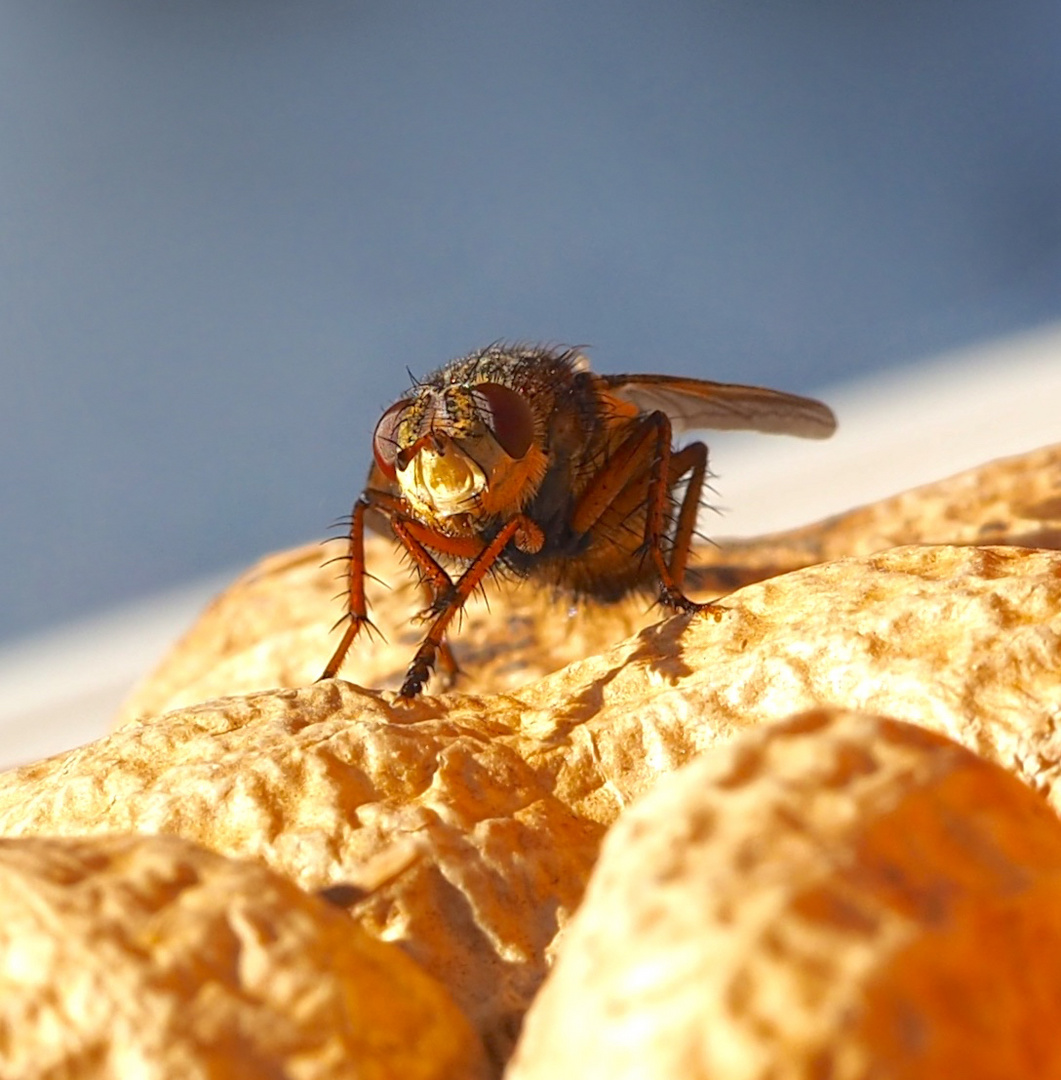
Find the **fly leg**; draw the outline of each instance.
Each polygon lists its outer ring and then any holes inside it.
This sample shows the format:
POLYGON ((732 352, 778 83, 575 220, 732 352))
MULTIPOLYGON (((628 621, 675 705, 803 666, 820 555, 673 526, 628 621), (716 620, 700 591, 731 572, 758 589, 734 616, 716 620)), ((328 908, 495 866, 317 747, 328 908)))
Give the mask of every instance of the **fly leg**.
MULTIPOLYGON (((689 477, 681 503, 676 523, 668 567, 673 589, 677 591, 685 603, 689 603, 682 590, 687 565, 699 510, 702 491, 707 469, 707 446, 701 442, 694 442, 671 454, 666 484, 667 491, 672 491, 679 481, 688 473, 689 477)), ((711 608, 712 604, 697 604, 696 609, 701 610, 711 608)))
POLYGON ((363 628, 371 631, 375 628, 367 616, 367 603, 365 595, 364 518, 367 511, 373 508, 386 509, 388 494, 368 489, 354 503, 349 534, 347 581, 347 627, 340 642, 320 677, 317 681, 333 678, 338 672, 352 644, 363 628))
MULTIPOLYGON (((443 689, 448 690, 453 688, 462 672, 450 645, 447 639, 443 639, 438 649, 438 664, 443 677, 443 689)), ((421 614, 421 618, 429 618, 437 600, 437 596, 427 584, 423 582, 422 587, 427 606, 421 614)))
MULTIPOLYGON (((482 549, 479 541, 463 541, 444 536, 410 522, 404 522, 401 516, 404 505, 400 498, 389 493, 369 488, 359 497, 353 508, 349 536, 347 580, 347 627, 341 640, 318 681, 335 677, 359 633, 364 629, 370 632, 377 629, 368 617, 365 590, 364 526, 366 513, 374 509, 386 516, 395 534, 414 558, 433 597, 432 611, 439 595, 448 593, 453 587, 451 579, 412 534, 428 533, 433 547, 460 557, 472 558, 482 549)), ((448 647, 443 645, 444 653, 453 662, 448 647)))
POLYGON ((689 612, 711 609, 712 604, 698 604, 685 596, 682 587, 707 466, 707 447, 702 443, 693 443, 674 453, 671 448, 672 430, 670 421, 663 412, 657 411, 642 418, 589 484, 572 517, 572 528, 579 533, 586 533, 606 515, 621 521, 644 507, 643 550, 654 566, 660 585, 659 602, 674 609, 689 612), (683 476, 689 473, 689 479, 679 510, 669 563, 664 552, 666 509, 671 493, 683 476))
MULTIPOLYGON (((455 587, 449 575, 429 553, 428 546, 456 557, 474 559, 481 551, 484 545, 478 539, 450 537, 412 521, 395 517, 391 523, 393 531, 417 564, 421 572, 421 583, 429 604, 419 617, 420 621, 430 621, 445 606, 445 599, 451 594, 455 587)), ((446 680, 447 690, 455 683, 460 670, 449 644, 443 637, 438 644, 438 659, 446 680)))
POLYGON ((402 697, 411 699, 419 693, 427 681, 434 666, 436 657, 443 645, 445 632, 449 624, 484 578, 497 562, 508 543, 513 540, 522 551, 533 552, 540 550, 544 543, 544 534, 534 522, 523 514, 518 514, 509 520, 493 539, 481 548, 455 583, 444 591, 436 592, 436 597, 431 609, 434 618, 408 669, 400 691, 402 697))

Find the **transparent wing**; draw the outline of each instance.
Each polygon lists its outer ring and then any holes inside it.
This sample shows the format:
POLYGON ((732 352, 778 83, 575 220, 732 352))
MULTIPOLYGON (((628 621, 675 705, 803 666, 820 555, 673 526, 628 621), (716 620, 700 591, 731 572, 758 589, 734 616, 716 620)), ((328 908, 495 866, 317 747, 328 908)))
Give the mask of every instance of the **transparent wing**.
POLYGON ((834 414, 826 405, 816 400, 765 388, 713 382, 677 376, 651 375, 597 375, 607 392, 647 413, 659 410, 667 415, 676 431, 707 429, 722 430, 751 430, 766 433, 793 435, 808 438, 827 438, 835 431, 837 424, 834 414))

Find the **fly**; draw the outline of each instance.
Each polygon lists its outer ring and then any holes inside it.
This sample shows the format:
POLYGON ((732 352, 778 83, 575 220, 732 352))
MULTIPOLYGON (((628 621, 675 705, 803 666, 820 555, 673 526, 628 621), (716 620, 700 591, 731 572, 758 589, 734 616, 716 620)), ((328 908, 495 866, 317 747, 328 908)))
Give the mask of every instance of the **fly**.
POLYGON ((702 441, 674 447, 674 433, 698 429, 742 430, 826 439, 837 427, 833 411, 818 401, 774 390, 667 375, 593 373, 579 350, 496 344, 441 367, 384 412, 373 433, 373 461, 366 488, 353 506, 349 533, 346 629, 321 678, 334 678, 360 631, 373 628, 366 609, 364 544, 365 520, 384 522, 414 562, 430 601, 421 616, 428 627, 405 675, 399 694, 411 699, 422 691, 439 657, 452 672, 456 670, 444 639, 451 622, 490 572, 500 569, 578 598, 613 601, 633 591, 656 588, 661 605, 683 613, 712 609, 685 596, 683 582, 707 470, 708 448, 702 441))

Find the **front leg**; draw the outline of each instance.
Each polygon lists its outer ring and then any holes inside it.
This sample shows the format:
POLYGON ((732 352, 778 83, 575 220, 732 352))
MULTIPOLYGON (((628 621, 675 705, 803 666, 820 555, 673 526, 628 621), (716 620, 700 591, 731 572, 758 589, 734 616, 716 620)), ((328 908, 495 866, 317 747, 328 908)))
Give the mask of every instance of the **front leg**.
POLYGON ((446 594, 437 594, 433 610, 437 609, 433 620, 409 667, 400 691, 402 697, 410 699, 418 695, 430 676, 437 654, 442 647, 446 630, 453 617, 459 612, 489 571, 494 567, 508 543, 514 539, 522 551, 533 552, 540 550, 544 543, 544 533, 530 518, 518 513, 479 552, 446 594))
POLYGON ((363 628, 369 631, 376 629, 368 618, 365 591, 364 520, 367 511, 374 508, 387 510, 387 501, 394 497, 368 489, 360 496, 353 506, 349 536, 347 579, 347 612, 344 617, 348 622, 344 635, 320 677, 317 681, 333 678, 338 672, 352 644, 363 628))
POLYGON ((434 598, 432 607, 439 595, 449 594, 453 587, 451 579, 418 539, 425 538, 437 550, 462 558, 474 558, 484 545, 474 538, 456 539, 440 534, 405 517, 406 505, 400 497, 385 491, 369 488, 357 499, 351 517, 347 561, 347 612, 344 617, 348 624, 341 640, 318 681, 335 677, 355 640, 362 630, 375 631, 377 627, 368 619, 365 586, 364 530, 366 514, 371 510, 380 511, 387 519, 396 536, 416 562, 434 598))
MULTIPOLYGON (((421 584, 427 599, 427 607, 415 617, 417 622, 428 622, 442 610, 454 587, 451 577, 427 550, 429 546, 446 552, 454 556, 473 559, 483 548, 483 542, 475 538, 452 538, 411 520, 396 518, 391 521, 392 530, 415 561, 421 573, 421 584)), ((438 645, 438 659, 445 678, 445 688, 449 689, 454 685, 460 672, 459 666, 447 641, 443 638, 438 645)))

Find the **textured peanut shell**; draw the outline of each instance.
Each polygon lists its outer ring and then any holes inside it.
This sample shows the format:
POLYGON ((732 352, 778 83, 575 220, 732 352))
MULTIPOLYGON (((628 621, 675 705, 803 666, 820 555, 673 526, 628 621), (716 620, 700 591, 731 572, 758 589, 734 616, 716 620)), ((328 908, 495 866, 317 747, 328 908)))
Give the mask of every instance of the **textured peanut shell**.
POLYGON ((968 1080, 1061 1075, 1061 1045, 1055 1025, 1061 982, 1061 825, 1044 801, 1005 771, 925 729, 865 715, 819 710, 744 735, 730 745, 707 752, 662 782, 624 815, 608 835, 583 905, 564 936, 559 961, 532 1007, 506 1080, 551 1080, 556 1077, 619 1080, 785 1080, 819 1076, 839 1080, 968 1080))
POLYGON ((728 598, 722 614, 672 618, 509 695, 455 695, 406 703, 338 681, 217 701, 126 725, 102 741, 0 777, 0 832, 16 835, 117 831, 176 833, 224 853, 258 859, 308 888, 347 883, 357 886, 351 913, 372 934, 397 942, 450 989, 501 1061, 545 972, 547 951, 580 900, 604 831, 628 803, 701 750, 729 741, 739 732, 817 705, 873 711, 942 731, 1011 768, 1055 801, 1061 697, 1061 554, 1010 547, 912 547, 815 566, 745 588, 728 598))
POLYGON ((0 839, 0 1073, 3 1077, 126 1080, 130 1078, 221 1078, 282 1076, 297 1080, 358 1077, 386 1080, 482 1078, 486 1064, 477 1038, 446 992, 396 947, 372 939, 340 912, 260 866, 228 859, 174 837, 119 837, 0 839))

